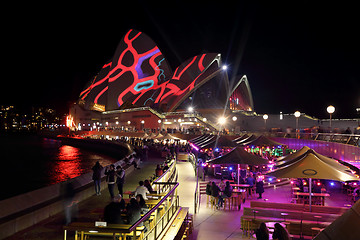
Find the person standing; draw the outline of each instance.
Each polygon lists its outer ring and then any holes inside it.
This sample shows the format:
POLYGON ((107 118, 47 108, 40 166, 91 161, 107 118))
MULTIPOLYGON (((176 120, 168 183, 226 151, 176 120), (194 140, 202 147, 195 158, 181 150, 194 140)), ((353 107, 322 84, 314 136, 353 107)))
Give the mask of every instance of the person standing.
POLYGON ((114 193, 115 177, 116 173, 115 172, 115 167, 112 163, 109 168, 108 165, 105 169, 106 180, 108 185, 109 192, 112 199, 114 198, 114 193))
POLYGON ((263 176, 259 175, 258 177, 257 175, 256 188, 256 193, 260 194, 259 195, 258 199, 262 199, 262 193, 264 193, 264 187, 263 176))
POLYGON ((116 167, 117 171, 116 172, 117 179, 116 180, 117 187, 120 195, 123 196, 123 188, 125 176, 125 171, 120 165, 116 167))
POLYGON ((103 168, 100 164, 98 160, 92 168, 93 172, 92 179, 94 182, 95 187, 95 191, 96 195, 101 195, 101 172, 103 168))

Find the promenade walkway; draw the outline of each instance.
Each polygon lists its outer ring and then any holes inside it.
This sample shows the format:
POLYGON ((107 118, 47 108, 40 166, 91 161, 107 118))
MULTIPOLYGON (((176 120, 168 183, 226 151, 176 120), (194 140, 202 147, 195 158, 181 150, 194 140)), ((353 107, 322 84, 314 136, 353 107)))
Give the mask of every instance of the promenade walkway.
MULTIPOLYGON (((65 218, 63 213, 60 213, 41 222, 42 223, 37 224, 30 228, 20 232, 6 239, 9 240, 39 240, 41 239, 64 240, 64 234, 63 227, 65 218)), ((101 194, 99 197, 95 195, 80 203, 78 209, 78 221, 89 221, 93 222, 98 219, 104 208, 111 200, 110 195, 107 188, 101 190, 101 194)), ((165 160, 157 156, 157 154, 149 154, 149 160, 140 164, 140 170, 136 169, 125 177, 124 191, 134 191, 140 180, 147 179, 155 173, 156 164, 162 164, 165 160)), ((67 237, 72 237, 69 239, 74 239, 69 232, 67 237)), ((115 194, 118 193, 116 186, 115 188, 115 194)))
MULTIPOLYGON (((206 197, 204 194, 201 199, 199 211, 195 216, 194 211, 194 198, 196 179, 192 165, 188 162, 182 162, 178 161, 177 166, 179 186, 178 191, 180 198, 180 205, 184 207, 189 207, 190 213, 194 214, 194 230, 188 239, 209 240, 213 239, 220 240, 225 239, 229 240, 234 239, 250 239, 242 235, 240 227, 240 218, 243 213, 243 207, 249 207, 251 199, 247 199, 240 211, 218 210, 213 210, 208 206, 206 206, 206 197)), ((64 214, 59 214, 38 224, 27 230, 14 235, 8 239, 63 239, 63 232, 62 228, 64 220, 64 214)), ((110 201, 110 197, 107 189, 103 189, 100 196, 93 196, 79 204, 78 221, 93 221, 97 220, 102 210, 110 201)), ((149 160, 140 164, 141 170, 135 170, 126 177, 126 182, 123 191, 134 190, 138 184, 138 181, 145 179, 153 175, 156 165, 162 163, 164 159, 150 154, 149 160)), ((286 203, 290 202, 290 185, 285 185, 277 188, 267 188, 262 197, 268 201, 275 202, 282 202, 286 203)), ((331 192, 331 198, 327 199, 327 205, 336 206, 343 206, 350 202, 341 192, 331 192)), ((67 237, 72 237, 69 233, 67 237)), ((257 195, 252 198, 256 199, 257 195)))

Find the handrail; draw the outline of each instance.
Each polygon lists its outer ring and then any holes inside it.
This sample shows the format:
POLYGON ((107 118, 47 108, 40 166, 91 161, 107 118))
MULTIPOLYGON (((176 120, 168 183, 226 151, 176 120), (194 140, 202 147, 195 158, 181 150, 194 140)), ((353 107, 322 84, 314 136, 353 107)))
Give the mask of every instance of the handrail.
MULTIPOLYGON (((174 193, 176 189, 179 185, 178 181, 175 185, 162 199, 142 217, 128 229, 130 233, 131 232, 134 231, 138 225, 148 218, 155 210, 157 210, 160 205, 167 200, 168 197, 170 197, 170 195, 174 193)), ((174 184, 172 183, 166 183, 169 184, 174 184)))

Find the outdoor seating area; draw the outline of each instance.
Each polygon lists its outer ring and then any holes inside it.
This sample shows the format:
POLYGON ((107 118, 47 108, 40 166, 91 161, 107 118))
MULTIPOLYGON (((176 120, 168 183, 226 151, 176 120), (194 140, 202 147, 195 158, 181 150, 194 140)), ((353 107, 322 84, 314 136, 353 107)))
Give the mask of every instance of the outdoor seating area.
POLYGON ((261 201, 250 201, 250 207, 244 207, 242 216, 241 217, 241 225, 244 235, 251 236, 254 232, 254 230, 258 228, 261 222, 278 222, 284 224, 289 234, 295 237, 302 236, 314 237, 319 229, 321 230, 328 226, 345 212, 348 208, 323 206, 313 206, 311 213, 308 205, 300 204, 280 203, 261 201))
MULTIPOLYGON (((69 232, 75 232, 75 239, 86 239, 89 237, 98 237, 118 239, 147 239, 174 239, 167 236, 176 236, 178 232, 182 235, 188 235, 192 228, 192 221, 187 208, 180 207, 179 202, 179 197, 177 192, 178 182, 177 183, 176 161, 170 161, 170 166, 163 174, 152 182, 153 191, 147 194, 148 199, 145 200, 147 211, 143 212, 140 218, 132 224, 127 224, 129 221, 125 208, 120 217, 124 220, 124 223, 118 224, 112 224, 104 221, 103 209, 95 209, 90 212, 98 216, 98 221, 92 222, 72 222, 64 227, 64 240, 69 232), (165 232, 170 234, 164 235, 165 232)), ((125 204, 129 203, 134 194, 134 191, 127 191, 123 193, 129 197, 123 199, 125 204)))

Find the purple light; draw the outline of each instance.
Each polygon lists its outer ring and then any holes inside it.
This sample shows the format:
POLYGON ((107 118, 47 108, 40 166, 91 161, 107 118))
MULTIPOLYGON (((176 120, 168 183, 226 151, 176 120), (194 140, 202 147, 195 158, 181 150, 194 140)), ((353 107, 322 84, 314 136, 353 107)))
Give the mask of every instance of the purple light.
POLYGON ((330 185, 333 186, 336 184, 334 182, 330 182, 330 185))
POLYGON ((229 167, 229 170, 232 171, 234 169, 231 167, 229 167))
POLYGON ((269 182, 270 182, 274 179, 271 178, 269 178, 269 182))

